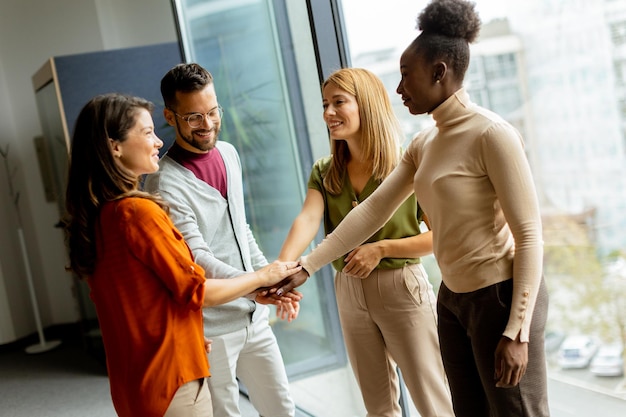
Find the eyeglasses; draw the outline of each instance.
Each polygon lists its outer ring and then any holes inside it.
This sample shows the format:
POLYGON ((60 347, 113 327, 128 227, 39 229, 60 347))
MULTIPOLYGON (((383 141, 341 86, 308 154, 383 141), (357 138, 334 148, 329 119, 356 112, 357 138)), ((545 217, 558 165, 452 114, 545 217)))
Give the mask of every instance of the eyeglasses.
POLYGON ((204 122, 205 117, 214 122, 220 121, 223 115, 223 108, 219 105, 208 113, 193 113, 185 115, 184 116, 179 114, 172 109, 170 109, 174 114, 187 122, 190 128, 197 128, 201 126, 204 122))

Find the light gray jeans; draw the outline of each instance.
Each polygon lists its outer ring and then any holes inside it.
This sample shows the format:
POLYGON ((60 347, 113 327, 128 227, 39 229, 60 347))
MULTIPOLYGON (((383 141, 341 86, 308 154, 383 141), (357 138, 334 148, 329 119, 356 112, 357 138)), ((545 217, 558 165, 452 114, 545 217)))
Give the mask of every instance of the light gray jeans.
POLYGON ((258 305, 252 323, 246 328, 222 336, 211 336, 212 343, 209 358, 211 376, 208 380, 213 402, 214 416, 240 417, 239 402, 239 386, 237 381, 238 377, 247 388, 251 402, 262 417, 293 417, 295 413, 295 405, 290 394, 288 381, 285 368, 276 338, 269 324, 269 307, 262 305, 258 305))

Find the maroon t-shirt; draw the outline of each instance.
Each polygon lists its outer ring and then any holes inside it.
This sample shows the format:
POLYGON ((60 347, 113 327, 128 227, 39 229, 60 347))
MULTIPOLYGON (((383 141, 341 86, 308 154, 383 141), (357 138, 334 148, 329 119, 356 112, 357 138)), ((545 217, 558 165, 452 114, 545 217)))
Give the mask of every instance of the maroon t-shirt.
POLYGON ((167 155, 180 164, 194 173, 195 176, 220 192, 223 197, 227 199, 227 192, 226 169, 221 155, 218 149, 214 148, 207 153, 202 154, 190 152, 183 148, 175 142, 168 151, 167 155))

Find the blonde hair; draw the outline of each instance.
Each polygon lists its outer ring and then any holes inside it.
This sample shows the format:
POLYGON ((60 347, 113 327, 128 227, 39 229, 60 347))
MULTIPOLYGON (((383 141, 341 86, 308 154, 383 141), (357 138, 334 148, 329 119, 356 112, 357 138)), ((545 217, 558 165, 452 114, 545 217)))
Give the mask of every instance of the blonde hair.
MULTIPOLYGON (((322 90, 331 83, 355 97, 358 106, 361 129, 361 144, 364 157, 372 162, 372 174, 375 179, 381 181, 388 176, 399 162, 400 158, 399 148, 403 135, 398 121, 394 113, 386 90, 381 80, 374 74, 366 69, 358 68, 344 68, 334 72, 322 83, 322 90)), ((345 167, 350 157, 348 146, 345 141, 331 141, 331 147, 332 161, 323 182, 324 186, 329 193, 336 195, 341 192, 345 167)))

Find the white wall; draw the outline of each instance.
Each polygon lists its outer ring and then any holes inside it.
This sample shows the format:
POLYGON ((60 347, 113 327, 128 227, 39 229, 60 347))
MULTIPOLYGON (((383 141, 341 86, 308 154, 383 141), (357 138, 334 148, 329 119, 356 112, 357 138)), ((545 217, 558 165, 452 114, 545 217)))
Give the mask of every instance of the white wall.
MULTIPOLYGON (((46 202, 40 175, 33 138, 41 132, 31 78, 49 57, 177 41, 170 0, 0 0, 0 110, 0 150, 8 146, 13 185, 20 195, 19 214, 23 223, 28 252, 43 325, 74 323, 78 318, 78 308, 72 292, 71 276, 65 271, 65 255, 62 232, 53 226, 59 221, 56 203, 46 202)), ((3 306, 0 310, 0 345, 35 332, 35 326, 17 234, 18 216, 9 196, 8 177, 0 159, 0 302, 3 306)))

